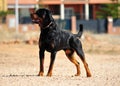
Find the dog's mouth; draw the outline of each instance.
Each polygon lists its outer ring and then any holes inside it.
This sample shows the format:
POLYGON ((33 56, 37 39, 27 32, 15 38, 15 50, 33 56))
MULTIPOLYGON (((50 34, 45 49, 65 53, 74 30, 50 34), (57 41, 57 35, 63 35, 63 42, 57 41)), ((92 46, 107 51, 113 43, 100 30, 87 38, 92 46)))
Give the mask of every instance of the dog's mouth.
POLYGON ((41 27, 42 23, 42 18, 40 18, 34 13, 30 14, 33 24, 34 23, 39 24, 41 27))
POLYGON ((38 19, 32 19, 32 22, 38 24, 40 23, 40 20, 38 19))
POLYGON ((52 25, 52 22, 47 22, 47 23, 44 23, 45 15, 39 15, 39 16, 36 14, 36 12, 30 12, 30 16, 31 16, 32 22, 33 24, 38 24, 42 29, 48 28, 50 25, 52 25), (44 24, 43 23, 44 23, 44 24))

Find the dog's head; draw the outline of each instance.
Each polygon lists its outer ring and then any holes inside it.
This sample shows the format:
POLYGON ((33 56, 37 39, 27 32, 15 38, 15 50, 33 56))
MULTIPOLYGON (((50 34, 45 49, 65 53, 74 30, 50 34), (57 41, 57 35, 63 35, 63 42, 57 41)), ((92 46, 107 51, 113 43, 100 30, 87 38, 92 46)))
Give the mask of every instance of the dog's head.
POLYGON ((43 28, 50 24, 51 22, 52 20, 53 22, 52 13, 47 9, 43 9, 45 8, 41 9, 38 9, 38 10, 34 12, 35 11, 30 11, 30 13, 32 20, 33 23, 39 24, 40 27, 43 28))

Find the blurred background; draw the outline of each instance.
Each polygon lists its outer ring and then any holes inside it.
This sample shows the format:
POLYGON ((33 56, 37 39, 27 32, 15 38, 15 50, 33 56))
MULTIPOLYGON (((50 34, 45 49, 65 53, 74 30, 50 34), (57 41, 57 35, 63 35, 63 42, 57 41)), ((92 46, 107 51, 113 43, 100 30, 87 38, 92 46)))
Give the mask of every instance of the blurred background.
POLYGON ((23 0, 0 0, 0 43, 3 44, 16 43, 20 43, 37 44, 38 42, 39 35, 40 31, 40 27, 37 25, 32 23, 30 16, 29 10, 36 10, 40 8, 46 8, 50 10, 51 10, 52 13, 55 20, 57 24, 60 29, 64 29, 73 32, 71 33, 75 33, 77 32, 79 28, 79 24, 83 24, 84 26, 84 34, 82 38, 84 40, 93 41, 93 43, 89 44, 91 49, 91 46, 93 46, 95 40, 107 40, 111 42, 115 42, 117 44, 115 41, 119 40, 120 30, 120 0, 74 0, 31 0, 27 1, 23 0))
POLYGON ((120 86, 120 0, 0 0, 0 86, 120 86), (37 24, 32 24, 29 11, 32 10, 36 10, 40 8, 45 8, 49 9, 52 13, 55 20, 59 28, 70 31, 73 33, 77 33, 79 28, 79 24, 83 24, 84 30, 83 34, 80 40, 81 40, 85 54, 87 62, 92 73, 92 78, 86 78, 84 67, 80 61, 79 57, 75 53, 75 57, 76 57, 80 63, 81 73, 80 77, 73 77, 76 71, 75 67, 66 57, 65 53, 62 51, 59 52, 56 57, 55 66, 53 72, 53 77, 49 78, 45 76, 49 67, 50 58, 50 54, 47 52, 45 52, 45 73, 43 77, 38 77, 37 75, 39 71, 39 53, 38 55, 39 50, 38 43, 40 32, 40 28, 37 24))

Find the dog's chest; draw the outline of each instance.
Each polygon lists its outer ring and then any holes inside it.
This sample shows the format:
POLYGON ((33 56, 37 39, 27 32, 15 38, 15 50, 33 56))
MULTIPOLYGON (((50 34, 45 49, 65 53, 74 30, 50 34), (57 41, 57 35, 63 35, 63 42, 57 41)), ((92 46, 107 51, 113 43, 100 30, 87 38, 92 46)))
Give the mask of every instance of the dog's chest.
POLYGON ((56 46, 55 42, 57 37, 55 35, 57 34, 53 32, 52 33, 48 32, 50 33, 44 34, 42 35, 41 33, 40 41, 42 45, 40 46, 44 46, 44 47, 47 51, 51 51, 55 49, 55 44, 56 46))

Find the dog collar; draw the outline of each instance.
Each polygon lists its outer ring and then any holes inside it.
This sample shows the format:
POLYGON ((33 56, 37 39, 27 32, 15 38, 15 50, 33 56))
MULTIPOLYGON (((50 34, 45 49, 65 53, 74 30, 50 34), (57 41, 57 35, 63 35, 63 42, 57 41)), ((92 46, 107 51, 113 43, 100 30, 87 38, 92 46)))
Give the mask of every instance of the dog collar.
POLYGON ((51 21, 48 25, 44 27, 44 29, 50 27, 50 25, 54 22, 51 21))

